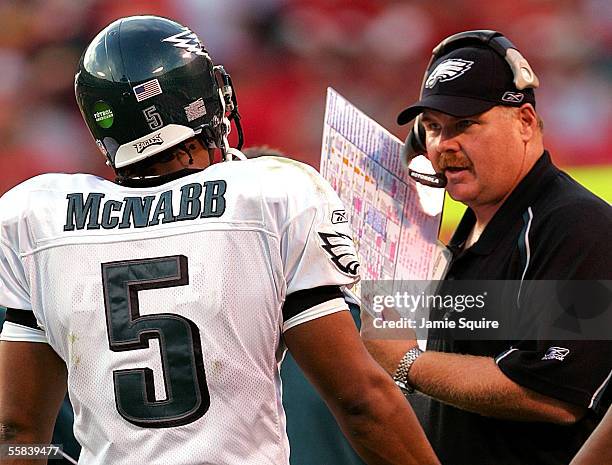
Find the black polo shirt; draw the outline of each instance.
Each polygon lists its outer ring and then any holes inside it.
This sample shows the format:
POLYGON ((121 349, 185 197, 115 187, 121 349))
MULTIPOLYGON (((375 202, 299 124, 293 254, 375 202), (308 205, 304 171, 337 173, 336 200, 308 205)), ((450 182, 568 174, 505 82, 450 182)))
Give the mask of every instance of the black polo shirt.
MULTIPOLYGON (((509 465, 568 464, 600 419, 610 403, 608 384, 612 373, 612 344, 608 341, 477 341, 436 338, 428 342, 428 350, 493 357, 504 374, 517 383, 545 395, 589 408, 588 414, 576 424, 563 426, 548 423, 518 422, 488 418, 446 405, 429 398, 424 413, 427 436, 444 465, 509 465), (551 348, 563 348, 561 356, 550 357, 551 348)), ((553 165, 548 152, 544 153, 531 170, 513 191, 488 224, 477 242, 465 250, 463 246, 475 222, 475 214, 467 209, 448 247, 453 255, 446 280, 577 280, 612 279, 612 248, 609 242, 609 235, 612 228, 612 208, 553 165)), ((538 311, 527 305, 523 312, 538 311)))

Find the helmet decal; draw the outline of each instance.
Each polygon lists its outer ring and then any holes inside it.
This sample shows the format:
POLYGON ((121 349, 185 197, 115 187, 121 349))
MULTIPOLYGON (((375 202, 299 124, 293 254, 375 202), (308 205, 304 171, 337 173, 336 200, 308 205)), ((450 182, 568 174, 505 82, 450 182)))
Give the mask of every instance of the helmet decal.
POLYGON ((94 104, 93 109, 93 116, 96 122, 101 128, 106 129, 110 128, 114 122, 114 114, 112 108, 105 101, 99 101, 94 104))
POLYGON ((163 93, 160 85, 158 79, 154 79, 134 87, 133 88, 134 93, 138 102, 140 102, 147 99, 163 93))
POLYGON ((139 161, 172 147, 189 138, 195 136, 195 131, 191 128, 186 126, 170 124, 157 131, 148 134, 136 140, 121 145, 112 151, 105 139, 105 146, 110 153, 115 153, 113 161, 113 167, 120 168, 139 161))
POLYGON ((145 149, 151 146, 158 145, 163 145, 164 141, 161 136, 161 132, 147 139, 133 144, 133 146, 140 155, 145 149))
POLYGON ((161 41, 164 42, 170 42, 173 46, 184 49, 188 52, 193 53, 197 55, 204 56, 208 57, 208 53, 203 49, 201 43, 198 38, 197 35, 187 28, 185 30, 179 33, 166 38, 161 41))
POLYGON ((185 107, 184 108, 185 113, 188 121, 190 122, 203 116, 207 114, 206 110, 205 105, 203 98, 199 98, 185 107))
POLYGON ((150 129, 154 130, 158 129, 164 125, 162 118, 156 107, 153 104, 152 106, 145 108, 142 112, 147 122, 150 129))

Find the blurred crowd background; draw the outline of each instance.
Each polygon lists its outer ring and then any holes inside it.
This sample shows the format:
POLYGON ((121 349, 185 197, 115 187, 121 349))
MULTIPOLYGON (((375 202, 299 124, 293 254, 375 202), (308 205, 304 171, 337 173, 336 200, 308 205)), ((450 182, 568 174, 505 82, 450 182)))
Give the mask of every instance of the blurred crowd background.
POLYGON ((541 79, 541 87, 537 91, 537 107, 544 120, 547 146, 560 166, 611 164, 612 120, 612 2, 608 0, 438 0, 434 1, 344 0, 0 0, 0 194, 28 177, 43 172, 92 172, 108 178, 113 176, 89 135, 73 98, 73 77, 81 52, 98 31, 118 17, 133 14, 155 14, 175 18, 197 32, 216 64, 223 64, 233 77, 244 125, 246 145, 268 144, 318 168, 326 87, 330 85, 400 138, 405 137, 408 127, 398 127, 394 119, 401 109, 417 97, 422 74, 434 45, 444 37, 461 30, 483 28, 500 30, 519 47, 541 79))

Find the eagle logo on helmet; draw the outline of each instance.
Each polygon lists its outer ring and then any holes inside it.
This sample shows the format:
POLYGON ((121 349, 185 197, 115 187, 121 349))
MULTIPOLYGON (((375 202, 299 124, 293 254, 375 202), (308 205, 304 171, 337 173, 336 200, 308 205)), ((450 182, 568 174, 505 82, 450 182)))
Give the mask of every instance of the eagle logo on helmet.
POLYGON ((143 152, 146 148, 155 145, 163 145, 164 141, 161 136, 161 133, 159 133, 146 140, 135 143, 133 146, 139 154, 143 152))
POLYGON ((184 49, 185 51, 210 58, 207 51, 203 48, 201 43, 197 35, 187 28, 185 30, 172 36, 166 38, 161 41, 164 42, 169 42, 173 44, 173 46, 184 49))
POLYGON ((443 82, 453 80, 462 75, 471 68, 474 62, 461 59, 448 59, 437 65, 437 66, 429 76, 425 84, 425 88, 431 89, 439 82, 443 82))

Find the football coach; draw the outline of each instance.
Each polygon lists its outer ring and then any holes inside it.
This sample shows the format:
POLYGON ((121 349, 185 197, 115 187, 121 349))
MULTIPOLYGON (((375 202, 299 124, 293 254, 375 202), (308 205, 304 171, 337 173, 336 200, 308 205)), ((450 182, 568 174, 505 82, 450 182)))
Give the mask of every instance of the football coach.
MULTIPOLYGON (((447 38, 435 48, 424 78, 419 100, 398 114, 398 124, 413 124, 406 142, 405 156, 426 155, 437 173, 432 176, 412 172, 414 179, 445 189, 451 197, 468 206, 448 246, 451 256, 443 284, 460 280, 493 280, 531 283, 546 280, 569 282, 595 282, 612 279, 612 248, 608 237, 612 228, 612 208, 556 167, 549 152, 544 149, 542 120, 536 112, 535 88, 540 84, 532 69, 511 42, 498 32, 481 30, 463 32, 447 38)), ((600 420, 610 404, 609 380, 612 374, 612 350, 611 341, 576 339, 469 340, 430 333, 426 351, 421 351, 414 340, 366 339, 368 349, 399 385, 426 395, 426 404, 419 417, 441 462, 447 465, 554 465, 568 464, 600 420)), ((528 324, 542 310, 525 294, 517 296, 516 316, 528 324)))

